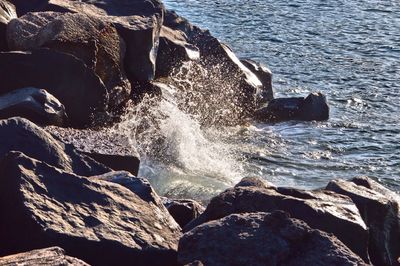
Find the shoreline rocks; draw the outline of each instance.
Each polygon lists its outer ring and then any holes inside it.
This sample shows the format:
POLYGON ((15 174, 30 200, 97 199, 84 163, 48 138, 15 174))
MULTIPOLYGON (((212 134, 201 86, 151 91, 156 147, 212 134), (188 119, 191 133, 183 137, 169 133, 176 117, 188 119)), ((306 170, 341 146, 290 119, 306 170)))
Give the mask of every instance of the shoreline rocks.
POLYGON ((1 238, 0 245, 1 255, 48 245, 56 245, 62 247, 69 254, 95 265, 127 264, 131 262, 137 265, 175 265, 177 244, 180 234, 180 228, 166 210, 161 210, 151 202, 147 202, 131 191, 118 184, 91 178, 80 177, 76 175, 61 171, 44 163, 30 158, 19 152, 11 152, 1 160, 0 167, 2 185, 0 189, 0 211, 7 214, 7 218, 0 221, 1 238))
MULTIPOLYGON (((199 127, 242 125, 251 121, 272 122, 290 120, 321 121, 329 118, 329 108, 325 95, 313 93, 304 98, 273 98, 272 72, 257 62, 238 58, 229 46, 163 6, 159 0, 9 0, 0 0, 0 119, 0 153, 0 257, 0 263, 57 264, 92 265, 278 265, 397 265, 400 255, 400 233, 399 196, 370 179, 334 180, 324 189, 310 191, 276 186, 256 177, 248 177, 213 198, 205 208, 192 199, 162 199, 145 176, 139 176, 140 156, 121 128, 110 126, 128 111, 129 106, 139 107, 146 95, 154 97, 149 102, 155 105, 167 99, 176 99, 174 107, 197 118, 199 127)), ((153 153, 158 155, 163 152, 160 137, 158 149, 153 153)), ((149 126, 144 123, 136 126, 140 131, 149 126)))
POLYGON ((311 121, 323 121, 329 119, 329 107, 326 98, 326 96, 321 93, 312 93, 304 98, 300 97, 288 98, 279 98, 271 100, 267 106, 260 109, 256 110, 255 115, 255 119, 260 122, 276 122, 292 120, 311 121))
POLYGON ((199 260, 205 265, 301 265, 366 265, 360 258, 333 236, 318 230, 313 230, 302 221, 290 218, 288 214, 280 211, 269 213, 259 212, 255 213, 233 214, 220 219, 203 224, 184 234, 179 243, 178 258, 179 263, 184 264, 199 260))

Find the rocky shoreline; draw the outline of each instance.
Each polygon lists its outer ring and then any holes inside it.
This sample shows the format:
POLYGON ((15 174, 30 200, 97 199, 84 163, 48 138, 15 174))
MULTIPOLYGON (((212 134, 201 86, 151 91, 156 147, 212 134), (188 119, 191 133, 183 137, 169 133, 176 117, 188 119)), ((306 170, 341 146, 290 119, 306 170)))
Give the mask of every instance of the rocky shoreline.
MULTIPOLYGON (((120 121, 132 106, 157 104, 172 92, 181 95, 180 109, 199 118, 203 126, 238 125, 255 122, 272 122, 288 120, 325 120, 329 118, 329 107, 324 95, 315 92, 306 97, 274 99, 271 71, 254 61, 238 58, 226 44, 169 10, 159 0, 108 0, 104 1, 46 0, 0 0, 0 133, 0 265, 306 265, 400 265, 400 234, 399 195, 366 176, 350 180, 333 180, 324 188, 310 191, 274 186, 257 177, 245 178, 235 186, 217 195, 205 206, 193 199, 172 199, 159 196, 145 177, 137 177, 141 159, 129 139, 110 128, 120 121)), ((149 125, 144 123, 139 126, 139 131, 149 125)))

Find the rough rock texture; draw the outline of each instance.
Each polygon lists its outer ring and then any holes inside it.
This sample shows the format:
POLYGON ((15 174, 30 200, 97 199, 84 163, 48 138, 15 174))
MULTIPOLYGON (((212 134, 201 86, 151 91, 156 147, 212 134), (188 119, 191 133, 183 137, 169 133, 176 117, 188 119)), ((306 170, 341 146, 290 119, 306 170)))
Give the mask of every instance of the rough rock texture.
POLYGON ((9 151, 18 151, 22 152, 28 156, 47 163, 48 164, 68 172, 73 172, 80 175, 86 176, 105 173, 111 170, 88 157, 77 152, 72 145, 67 145, 58 141, 45 131, 28 120, 21 118, 12 118, 5 120, 0 120, 0 158, 4 157, 9 151))
POLYGON ((324 232, 312 229, 302 221, 295 219, 290 219, 286 213, 278 211, 270 214, 261 212, 242 214, 233 214, 219 220, 206 223, 184 234, 179 243, 178 256, 179 263, 184 264, 199 260, 205 265, 330 265, 365 265, 362 260, 335 237, 324 232))
POLYGON ((59 247, 51 247, 49 248, 39 249, 17 254, 7 256, 3 257, 0 257, 0 265, 27 265, 55 266, 88 266, 90 265, 76 258, 70 257, 65 255, 65 251, 59 247))
POLYGON ((72 1, 66 0, 49 0, 47 4, 40 8, 40 10, 64 12, 84 13, 92 17, 98 17, 102 20, 113 24, 126 43, 126 48, 125 67, 128 77, 132 81, 148 81, 153 79, 155 74, 155 66, 158 47, 159 35, 163 19, 164 7, 161 1, 155 0, 95 0, 72 1))
POLYGON ((4 119, 16 116, 24 117, 37 124, 44 125, 54 125, 63 126, 64 122, 66 119, 65 107, 53 95, 49 94, 46 90, 34 88, 25 88, 16 90, 4 95, 0 95, 0 119, 4 119))
POLYGON ((130 84, 125 75, 123 64, 123 60, 125 52, 125 44, 120 38, 114 26, 95 17, 90 17, 84 14, 78 14, 50 12, 40 12, 36 13, 29 13, 17 19, 13 19, 8 25, 7 36, 10 49, 17 50, 30 50, 43 47, 73 55, 82 60, 88 68, 92 70, 100 77, 108 91, 110 96, 111 106, 117 106, 126 100, 130 94, 130 84))
POLYGON ((174 199, 164 198, 164 204, 169 212, 175 220, 182 228, 185 226, 191 221, 200 216, 200 214, 204 212, 205 208, 198 202, 194 200, 188 199, 174 199))
POLYGON ((15 6, 10 3, 9 1, 5 0, 0 0, 0 51, 7 51, 8 49, 7 39, 6 37, 7 25, 9 21, 17 17, 15 6))
POLYGON ((157 56, 156 73, 156 77, 165 77, 169 75, 174 69, 180 66, 183 62, 191 60, 200 60, 200 55, 199 51, 197 47, 193 45, 188 43, 186 37, 184 33, 178 30, 174 30, 168 27, 162 26, 160 34, 160 40, 158 52, 157 56))
POLYGON ((174 265, 176 261, 176 255, 177 243, 180 236, 180 228, 173 220, 169 213, 160 209, 151 202, 145 201, 136 194, 120 185, 106 181, 83 178, 76 175, 67 173, 42 162, 32 159, 18 152, 10 152, 0 163, 0 212, 8 214, 0 220, 0 253, 4 254, 37 248, 44 246, 54 245, 62 247, 69 255, 80 258, 89 263, 95 265, 174 265))
POLYGON ((198 225, 211 220, 219 219, 233 213, 258 212, 269 212, 277 210, 282 210, 287 212, 294 218, 305 221, 310 227, 332 233, 352 250, 367 262, 369 262, 368 249, 368 231, 364 222, 361 217, 357 208, 350 198, 327 191, 308 191, 286 188, 269 188, 253 186, 239 186, 232 189, 229 189, 212 199, 203 214, 185 227, 183 231, 187 231, 198 225))
POLYGON ((272 85, 272 72, 265 65, 261 64, 249 59, 242 59, 241 62, 251 71, 255 74, 262 84, 262 88, 257 96, 257 106, 260 106, 274 99, 274 95, 272 85))
POLYGON ((8 93, 16 89, 27 87, 34 87, 46 90, 57 98, 65 107, 70 124, 77 127, 81 127, 86 126, 95 120, 93 114, 105 110, 108 102, 108 95, 107 91, 99 77, 86 67, 82 61, 71 55, 47 49, 40 49, 30 52, 12 52, 0 53, 0 94, 8 93))
POLYGON ((140 162, 140 156, 128 137, 122 132, 116 132, 116 130, 107 129, 97 130, 86 129, 81 130, 70 128, 63 128, 51 126, 45 128, 47 132, 48 132, 65 143, 72 144, 78 151, 87 155, 97 161, 107 166, 116 171, 121 170, 129 171, 132 175, 137 175, 139 170, 140 162))
POLYGON ((279 98, 271 100, 267 106, 257 110, 254 115, 255 119, 259 121, 265 122, 269 122, 293 120, 311 121, 313 120, 317 121, 321 121, 329 119, 329 107, 326 98, 323 94, 319 93, 311 93, 305 98, 300 97, 290 98, 279 98))
POLYGON ((400 256, 400 233, 399 196, 384 187, 378 183, 369 178, 356 178, 349 181, 341 180, 330 181, 326 189, 348 196, 354 201, 370 231, 369 247, 369 251, 372 263, 376 265, 398 265, 398 259, 400 256))

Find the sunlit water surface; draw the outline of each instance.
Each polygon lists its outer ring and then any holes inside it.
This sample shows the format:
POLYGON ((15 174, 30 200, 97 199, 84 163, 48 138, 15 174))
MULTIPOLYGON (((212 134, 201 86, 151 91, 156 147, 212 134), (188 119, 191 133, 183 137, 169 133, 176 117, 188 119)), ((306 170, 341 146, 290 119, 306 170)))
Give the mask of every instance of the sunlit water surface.
POLYGON ((141 175, 148 177, 160 193, 175 197, 194 197, 198 199, 206 199, 233 184, 245 176, 258 175, 277 185, 304 188, 315 188, 325 186, 329 180, 366 175, 377 179, 394 189, 400 190, 400 20, 400 1, 381 1, 324 1, 316 0, 286 1, 166 0, 165 5, 200 27, 209 29, 214 36, 229 44, 239 57, 254 59, 267 65, 273 72, 273 82, 276 97, 295 96, 304 96, 313 91, 321 91, 327 95, 331 110, 331 119, 326 122, 288 122, 272 124, 258 124, 229 128, 202 128, 195 118, 178 109, 173 91, 170 98, 162 101, 157 111, 157 129, 148 130, 140 138, 134 137, 135 123, 139 118, 132 114, 119 126, 118 131, 131 134, 142 155, 141 175), (151 135, 161 135, 165 141, 160 147, 151 135), (149 150, 160 149, 157 155, 149 150))

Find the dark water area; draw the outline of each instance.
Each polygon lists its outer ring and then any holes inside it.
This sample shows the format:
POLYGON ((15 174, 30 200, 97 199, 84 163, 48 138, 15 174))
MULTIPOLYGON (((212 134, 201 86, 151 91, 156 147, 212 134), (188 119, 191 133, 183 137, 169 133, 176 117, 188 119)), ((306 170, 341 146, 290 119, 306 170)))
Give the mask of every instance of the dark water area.
POLYGON ((311 188, 325 185, 328 180, 335 178, 347 178, 364 175, 376 178, 396 190, 400 190, 400 37, 400 1, 326 1, 312 0, 290 1, 271 1, 251 0, 247 1, 167 0, 165 5, 200 27, 209 29, 214 36, 229 44, 239 57, 256 59, 272 69, 274 89, 276 97, 306 95, 312 91, 321 91, 327 95, 331 110, 331 118, 328 122, 316 123, 292 122, 254 125, 237 137, 238 146, 244 143, 252 146, 252 150, 242 149, 247 159, 247 171, 258 174, 275 183, 294 186, 311 188))

